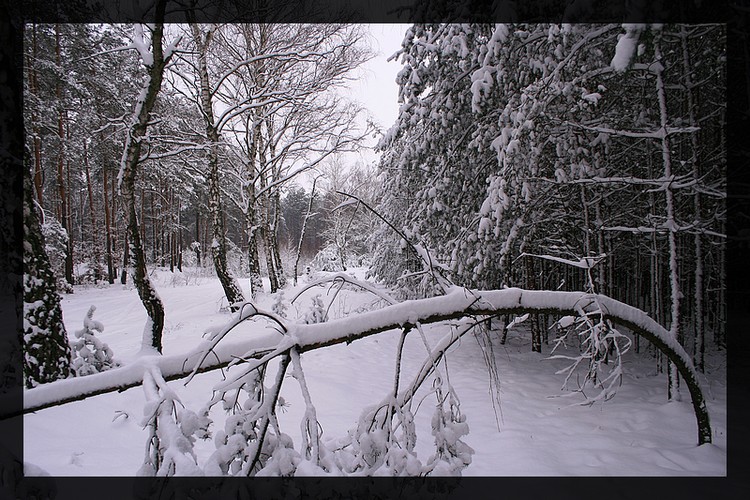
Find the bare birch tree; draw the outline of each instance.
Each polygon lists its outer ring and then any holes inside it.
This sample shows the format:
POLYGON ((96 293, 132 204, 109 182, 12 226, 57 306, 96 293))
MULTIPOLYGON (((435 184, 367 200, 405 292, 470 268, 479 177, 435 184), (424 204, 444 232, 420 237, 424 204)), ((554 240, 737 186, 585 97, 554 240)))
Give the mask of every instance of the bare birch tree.
POLYGON ((148 276, 135 197, 135 183, 141 160, 141 150, 149 127, 150 115, 160 91, 165 67, 173 55, 174 45, 163 48, 163 23, 166 5, 166 0, 159 0, 156 5, 156 22, 150 32, 150 48, 144 32, 144 26, 135 25, 132 47, 137 50, 147 71, 147 79, 136 103, 131 123, 128 130, 118 178, 118 184, 125 208, 127 223, 127 234, 129 242, 130 265, 132 266, 133 281, 148 315, 148 319, 143 334, 143 349, 152 348, 161 353, 162 347, 162 333, 164 325, 164 307, 148 276))

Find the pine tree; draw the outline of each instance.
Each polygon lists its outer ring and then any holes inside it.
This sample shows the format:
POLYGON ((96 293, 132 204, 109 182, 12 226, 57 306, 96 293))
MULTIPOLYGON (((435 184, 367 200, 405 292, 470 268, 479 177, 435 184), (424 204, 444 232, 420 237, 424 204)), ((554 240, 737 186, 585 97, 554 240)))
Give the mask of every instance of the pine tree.
POLYGON ((56 278, 51 270, 48 257, 45 252, 45 245, 38 218, 32 187, 31 174, 24 175, 24 207, 23 212, 24 230, 23 323, 22 342, 24 354, 23 361, 23 373, 24 385, 28 388, 69 376, 71 353, 63 320, 60 298, 56 290, 56 278))

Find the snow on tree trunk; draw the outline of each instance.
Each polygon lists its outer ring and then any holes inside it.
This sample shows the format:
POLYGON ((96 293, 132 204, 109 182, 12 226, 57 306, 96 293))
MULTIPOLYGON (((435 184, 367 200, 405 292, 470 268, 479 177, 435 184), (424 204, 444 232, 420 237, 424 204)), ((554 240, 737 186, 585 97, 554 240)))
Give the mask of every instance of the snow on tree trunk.
POLYGON ((35 206, 30 176, 24 174, 23 219, 24 229, 23 274, 23 330, 22 335, 23 355, 23 375, 24 385, 29 388, 69 376, 71 353, 63 320, 60 298, 56 290, 56 280, 51 270, 35 206))
MULTIPOLYGON (((699 371, 704 372, 704 355, 705 351, 703 295, 704 291, 703 276, 703 249, 701 233, 697 230, 694 235, 694 256, 695 260, 694 279, 694 340, 693 361, 699 371)), ((688 36, 687 29, 684 25, 680 32, 680 37, 682 49, 682 60, 689 120, 688 125, 696 130, 690 133, 691 154, 689 160, 692 169, 693 179, 697 184, 700 180, 701 171, 698 159, 699 147, 698 124, 696 118, 693 79, 691 75, 690 54, 688 48, 688 36)), ((697 189, 694 194, 693 205, 694 217, 696 221, 701 219, 701 194, 697 189)))
MULTIPOLYGON (((680 336, 680 298, 679 273, 677 259, 678 252, 676 238, 677 228, 675 218, 674 195, 671 185, 672 180, 672 167, 669 135, 667 131, 668 123, 668 116, 665 87, 663 76, 664 67, 662 63, 661 44, 661 31, 657 31, 655 43, 655 61, 651 67, 656 77, 656 88, 659 107, 662 158, 665 180, 664 190, 666 205, 666 219, 665 226, 668 231, 670 283, 671 301, 670 334, 676 341, 680 336)), ((668 396, 669 400, 680 400, 678 381, 678 373, 674 364, 669 363, 669 377, 668 396)))
POLYGON ((239 285, 228 269, 227 262, 227 245, 226 241, 219 175, 219 152, 220 136, 214 121, 212 98, 207 65, 207 54, 213 31, 209 31, 204 37, 198 24, 191 22, 191 29, 195 43, 198 49, 198 65, 197 69, 200 82, 200 103, 206 126, 206 136, 209 143, 208 156, 209 211, 212 229, 211 253, 217 275, 220 281, 231 310, 235 308, 234 304, 244 302, 245 298, 239 285))
POLYGON ((298 268, 302 245, 304 238, 308 221, 311 216, 315 193, 315 190, 318 177, 315 177, 312 185, 308 207, 303 220, 296 252, 293 275, 294 277, 294 286, 297 286, 298 276, 298 268))
MULTIPOLYGON (((161 353, 162 347, 162 333, 164 325, 164 310, 162 302, 148 276, 144 251, 141 239, 141 232, 135 202, 135 182, 140 162, 141 147, 147 132, 150 115, 161 87, 164 68, 168 62, 162 51, 163 23, 157 21, 152 32, 152 52, 148 52, 141 29, 137 28, 133 45, 138 49, 149 73, 147 81, 138 98, 130 127, 128 131, 118 179, 119 188, 124 204, 127 227, 129 263, 132 267, 132 275, 134 284, 148 315, 147 330, 144 335, 143 349, 153 349, 161 353)), ((163 19, 166 3, 162 0, 156 6, 157 20, 163 19)))

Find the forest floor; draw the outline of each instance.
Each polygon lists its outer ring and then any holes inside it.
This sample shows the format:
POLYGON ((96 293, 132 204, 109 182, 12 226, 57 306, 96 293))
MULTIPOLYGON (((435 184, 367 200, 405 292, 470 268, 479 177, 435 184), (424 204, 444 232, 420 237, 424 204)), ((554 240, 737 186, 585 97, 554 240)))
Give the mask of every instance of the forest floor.
MULTIPOLYGON (((449 379, 457 394, 471 431, 463 439, 474 451, 472 462, 462 473, 467 476, 725 476, 727 471, 726 356, 710 355, 702 380, 713 426, 713 443, 698 447, 696 423, 687 391, 680 402, 666 402, 666 375, 657 373, 654 357, 646 352, 625 354, 623 383, 612 400, 583 407, 583 395, 562 389, 563 376, 555 373, 565 362, 547 359, 552 346, 544 345, 542 354, 531 352, 529 335, 523 324, 511 330, 504 346, 493 332, 493 353, 499 376, 499 407, 493 407, 489 376, 480 345, 470 333, 448 352, 449 379)), ((144 404, 143 389, 135 388, 39 411, 24 417, 24 461, 54 476, 133 476, 143 462, 148 434, 141 424, 144 404)), ((363 408, 381 400, 392 388, 399 331, 390 331, 353 342, 304 353, 302 363, 325 440, 342 436, 355 425, 363 408)), ((157 269, 151 276, 165 305, 164 355, 185 353, 194 348, 207 328, 228 322, 230 313, 221 310, 223 296, 219 282, 194 270, 181 274, 157 269)), ((82 327, 84 317, 91 304, 97 307, 94 318, 104 324, 104 332, 97 336, 112 348, 115 358, 126 365, 138 356, 146 314, 132 285, 79 286, 61 302, 69 338, 82 327)), ((286 404, 278 415, 281 429, 292 437, 297 448, 302 437, 298 426, 305 407, 296 380, 287 378, 281 394, 286 404)), ((211 398, 211 389, 222 377, 220 370, 196 376, 186 387, 180 380, 170 383, 186 407, 196 411, 211 398)), ((416 414, 418 457, 424 464, 435 450, 430 428, 434 395, 427 396, 416 414)), ((345 291, 335 301, 329 315, 339 317, 377 306, 368 292, 345 291)), ((426 352, 418 333, 408 335, 403 358, 403 380, 410 380, 426 352)), ((313 295, 320 293, 327 303, 327 287, 307 291, 287 311, 288 318, 300 317, 309 309, 313 295)), ((212 439, 195 443, 199 466, 215 450, 212 439)), ((222 428, 225 415, 221 407, 211 411, 213 433, 222 428)), ((229 335, 250 335, 261 325, 245 322, 229 335)), ((424 329, 432 344, 445 333, 445 325, 424 329)), ((257 302, 259 307, 270 311, 275 297, 263 293, 257 302)), ((306 283, 303 277, 298 287, 284 290, 286 302, 306 283)), ((357 268, 353 274, 362 279, 366 270, 357 268)), ((247 279, 241 282, 247 295, 247 279)))

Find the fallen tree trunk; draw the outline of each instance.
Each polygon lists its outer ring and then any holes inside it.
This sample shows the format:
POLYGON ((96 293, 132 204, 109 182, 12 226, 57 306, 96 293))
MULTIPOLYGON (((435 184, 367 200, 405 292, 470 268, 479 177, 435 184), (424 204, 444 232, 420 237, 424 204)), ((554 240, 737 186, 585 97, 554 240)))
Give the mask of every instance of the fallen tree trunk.
MULTIPOLYGON (((689 356, 669 332, 641 310, 605 296, 578 292, 524 290, 516 288, 488 291, 471 290, 455 287, 445 296, 406 301, 355 316, 317 324, 285 324, 285 331, 268 332, 231 343, 206 341, 186 355, 142 357, 127 366, 82 378, 61 380, 24 391, 24 408, 20 411, 8 411, 4 406, 0 418, 31 412, 104 393, 124 390, 141 384, 145 367, 157 364, 167 381, 187 377, 194 371, 198 373, 225 367, 241 358, 248 361, 246 372, 268 361, 270 355, 296 346, 299 353, 359 339, 393 329, 433 323, 470 316, 537 313, 579 315, 581 311, 591 313, 601 310, 609 320, 624 327, 650 341, 677 367, 689 390, 697 423, 699 445, 711 442, 710 420, 697 374, 689 356)), ((253 307, 248 315, 241 313, 212 338, 222 337, 238 324, 257 315, 253 307)))

